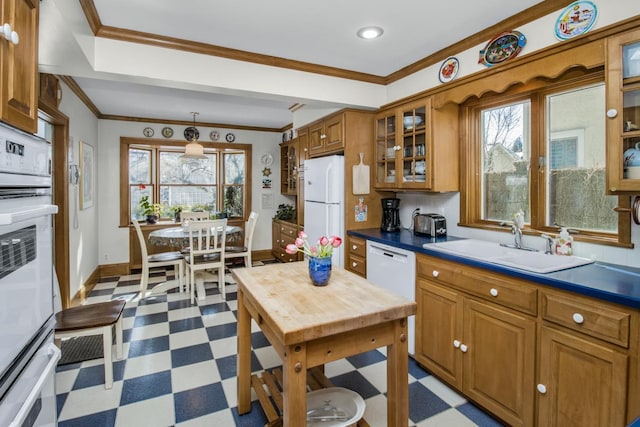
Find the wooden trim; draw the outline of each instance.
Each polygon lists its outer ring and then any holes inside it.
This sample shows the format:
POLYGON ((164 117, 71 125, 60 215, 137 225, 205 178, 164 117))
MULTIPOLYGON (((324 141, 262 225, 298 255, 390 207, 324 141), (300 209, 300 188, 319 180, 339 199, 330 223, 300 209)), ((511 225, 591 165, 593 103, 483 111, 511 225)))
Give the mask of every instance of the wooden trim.
POLYGON ((107 277, 127 275, 131 273, 130 272, 129 263, 119 263, 115 264, 104 264, 99 266, 99 278, 107 277))
POLYGON ((53 203, 58 206, 58 213, 53 216, 54 232, 53 242, 54 248, 54 264, 59 284, 62 308, 68 308, 70 300, 69 230, 69 197, 68 184, 69 180, 68 167, 69 132, 69 118, 49 103, 44 102, 39 105, 40 112, 44 115, 46 120, 53 124, 54 128, 52 158, 53 168, 52 172, 53 186, 53 203))
POLYGON ((515 28, 559 10, 573 1, 571 0, 546 0, 535 5, 490 27, 476 33, 446 48, 434 53, 395 72, 386 76, 381 76, 360 72, 267 55, 239 50, 225 47, 114 27, 102 25, 96 9, 93 0, 79 0, 86 18, 95 36, 128 42, 137 43, 219 57, 323 75, 383 85, 387 85, 410 75, 440 61, 453 54, 469 49, 485 40, 489 40, 499 32, 509 28, 515 28))
POLYGON ((503 20, 490 27, 484 29, 472 35, 426 57, 414 63, 404 67, 385 77, 385 84, 389 84, 399 80, 446 59, 447 57, 458 54, 491 39, 499 33, 508 29, 514 29, 547 15, 572 3, 574 0, 545 0, 517 14, 503 20))
POLYGON ((87 297, 96 285, 100 277, 99 272, 99 266, 98 265, 94 271, 91 274, 73 297, 70 303, 69 307, 74 307, 79 305, 83 305, 86 301, 87 297))
MULTIPOLYGON (((140 117, 132 117, 113 115, 100 114, 99 119, 106 120, 111 120, 135 122, 166 124, 176 125, 193 126, 193 121, 172 120, 166 119, 159 119, 140 117)), ((283 128, 276 128, 228 124, 205 122, 196 122, 196 126, 204 127, 223 128, 254 131, 277 132, 282 132, 286 130, 286 126, 283 128)), ((207 141, 198 141, 202 143, 207 141)))
POLYGON ((58 77, 62 80, 96 117, 99 118, 102 114, 92 101, 78 85, 75 81, 72 76, 59 75, 58 77))

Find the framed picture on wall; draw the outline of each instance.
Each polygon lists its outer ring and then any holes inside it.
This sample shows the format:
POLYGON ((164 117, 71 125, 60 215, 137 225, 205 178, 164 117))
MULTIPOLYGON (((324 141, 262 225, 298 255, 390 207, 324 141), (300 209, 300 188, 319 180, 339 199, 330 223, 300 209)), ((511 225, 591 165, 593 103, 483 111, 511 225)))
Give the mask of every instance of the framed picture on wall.
POLYGON ((83 210, 93 206, 94 202, 94 154, 92 146, 83 141, 80 141, 80 178, 79 182, 80 200, 80 209, 83 210))

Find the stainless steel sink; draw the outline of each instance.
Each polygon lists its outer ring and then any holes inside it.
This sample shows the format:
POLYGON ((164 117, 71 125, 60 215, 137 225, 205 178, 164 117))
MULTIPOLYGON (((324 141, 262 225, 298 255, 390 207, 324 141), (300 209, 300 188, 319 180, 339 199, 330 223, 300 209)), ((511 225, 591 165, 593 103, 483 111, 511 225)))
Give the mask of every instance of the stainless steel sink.
POLYGON ((594 263, 589 259, 573 256, 557 256, 549 255, 539 252, 525 251, 513 248, 501 246, 498 243, 474 239, 466 239, 453 241, 422 245, 426 249, 430 249, 492 263, 520 269, 537 273, 548 273, 594 263))

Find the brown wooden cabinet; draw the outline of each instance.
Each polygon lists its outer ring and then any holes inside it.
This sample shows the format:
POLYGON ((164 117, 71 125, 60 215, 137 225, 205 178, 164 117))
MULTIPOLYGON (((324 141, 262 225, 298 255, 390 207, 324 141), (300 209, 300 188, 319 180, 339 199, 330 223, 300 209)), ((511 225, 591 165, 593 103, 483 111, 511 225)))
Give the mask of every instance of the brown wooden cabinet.
POLYGON ((302 260, 302 254, 299 252, 295 254, 289 254, 285 251, 287 244, 293 244, 298 234, 298 226, 294 223, 286 221, 273 219, 272 224, 272 253, 274 257, 282 262, 292 262, 302 260))
POLYGON ((375 187, 382 189, 404 189, 438 191, 438 192, 459 190, 458 165, 458 105, 450 103, 438 109, 432 108, 432 98, 426 98, 400 107, 383 111, 376 115, 375 122, 375 187))
POLYGON ((309 138, 309 156, 314 157, 337 153, 343 151, 345 147, 344 140, 345 125, 343 112, 338 114, 332 115, 312 124, 308 126, 309 138))
POLYGON ((346 241, 346 252, 345 269, 366 278, 366 240, 355 236, 347 236, 346 241))
POLYGON ((442 379, 511 425, 532 425, 534 418, 534 385, 536 321, 532 316, 501 306, 499 297, 505 290, 498 285, 492 289, 496 295, 487 294, 497 302, 488 302, 448 287, 464 280, 459 272, 455 276, 439 275, 442 261, 419 255, 418 262, 417 296, 418 310, 416 321, 416 360, 442 379))
POLYGON ((284 142, 280 145, 281 163, 281 194, 292 195, 296 195, 298 182, 297 174, 298 168, 298 162, 297 145, 296 140, 289 140, 291 141, 284 142))
POLYGON ((37 57, 38 43, 39 0, 4 0, 1 6, 1 24, 9 24, 20 40, 18 44, 0 37, 0 119, 29 133, 35 133, 37 129, 38 71, 37 57))
POLYGON ((564 426, 569 425, 592 426, 625 426, 640 415, 640 369, 638 365, 639 343, 634 332, 640 327, 640 313, 636 310, 485 270, 425 255, 417 254, 417 287, 416 346, 415 359, 435 375, 510 425, 564 426))
POLYGON ((630 168, 624 164, 625 157, 625 151, 635 148, 640 142, 640 60, 633 58, 633 52, 640 52, 640 30, 636 29, 607 39, 606 60, 606 97, 607 119, 606 123, 607 141, 607 189, 610 194, 621 193, 635 193, 640 192, 640 167, 630 168))

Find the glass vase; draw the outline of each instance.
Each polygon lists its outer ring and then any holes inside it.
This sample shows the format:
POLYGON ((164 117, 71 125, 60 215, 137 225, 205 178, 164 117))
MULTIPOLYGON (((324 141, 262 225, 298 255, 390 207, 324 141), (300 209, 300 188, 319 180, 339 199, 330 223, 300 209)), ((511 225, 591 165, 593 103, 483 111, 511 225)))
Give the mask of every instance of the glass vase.
POLYGON ((316 286, 324 286, 328 284, 331 273, 332 263, 332 259, 329 255, 329 257, 309 257, 309 275, 313 284, 316 286))

